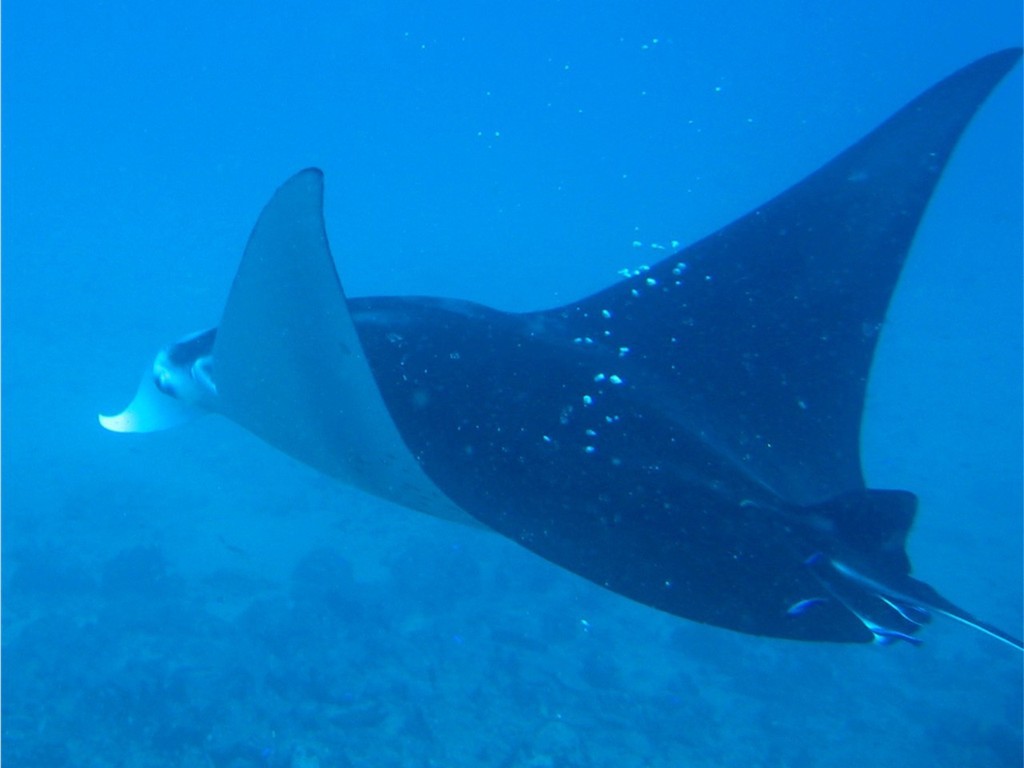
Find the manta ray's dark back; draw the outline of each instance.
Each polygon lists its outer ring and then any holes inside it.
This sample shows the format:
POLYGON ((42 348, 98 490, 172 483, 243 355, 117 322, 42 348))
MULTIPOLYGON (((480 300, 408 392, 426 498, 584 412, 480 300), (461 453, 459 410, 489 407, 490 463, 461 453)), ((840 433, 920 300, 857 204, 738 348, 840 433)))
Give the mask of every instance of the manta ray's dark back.
POLYGON ((788 190, 733 223, 628 280, 563 309, 581 336, 628 347, 658 378, 659 396, 675 397, 676 416, 700 432, 785 499, 801 504, 815 503, 863 486, 858 441, 866 384, 879 331, 918 224, 949 157, 968 122, 997 83, 1020 58, 1021 49, 1009 49, 984 57, 935 85, 849 149, 788 190))
POLYGON ((911 576, 904 544, 917 510, 913 492, 866 489, 861 470, 859 438, 866 388, 879 331, 919 222, 960 135, 987 95, 1021 56, 1009 49, 974 62, 928 90, 856 144, 779 196, 694 245, 587 298, 555 309, 517 315, 459 302, 404 298, 355 300, 349 304, 378 386, 403 439, 436 487, 474 518, 561 566, 633 599, 688 618, 759 635, 844 642, 910 640, 933 610, 954 617, 1020 649, 1020 640, 972 617, 911 576))

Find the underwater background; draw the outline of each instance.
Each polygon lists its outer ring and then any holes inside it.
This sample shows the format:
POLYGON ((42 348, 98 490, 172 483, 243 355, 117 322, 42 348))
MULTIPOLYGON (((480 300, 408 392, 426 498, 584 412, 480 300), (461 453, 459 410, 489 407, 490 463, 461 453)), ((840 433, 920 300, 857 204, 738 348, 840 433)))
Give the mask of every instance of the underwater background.
MULTIPOLYGON (((2 758, 8 766, 187 766, 191 768, 418 766, 582 767, 615 766, 1021 766, 1022 655, 957 623, 936 618, 920 648, 813 645, 743 636, 659 613, 599 589, 502 539, 387 505, 314 474, 217 416, 157 435, 110 435, 95 420, 124 406, 159 346, 216 323, 252 224, 274 189, 296 170, 315 164, 326 171, 326 226, 347 293, 451 295, 514 310, 554 306, 612 283, 619 269, 653 261, 674 240, 684 245, 720 227, 814 170, 934 82, 977 57, 1022 41, 1020 2, 799 2, 237 3, 12 1, 2 5, 2 758)), ((868 484, 916 491, 922 503, 909 548, 917 575, 978 616, 1019 635, 1022 621, 1022 79, 1018 65, 970 125, 927 212, 893 303, 875 361, 862 439, 868 484)))

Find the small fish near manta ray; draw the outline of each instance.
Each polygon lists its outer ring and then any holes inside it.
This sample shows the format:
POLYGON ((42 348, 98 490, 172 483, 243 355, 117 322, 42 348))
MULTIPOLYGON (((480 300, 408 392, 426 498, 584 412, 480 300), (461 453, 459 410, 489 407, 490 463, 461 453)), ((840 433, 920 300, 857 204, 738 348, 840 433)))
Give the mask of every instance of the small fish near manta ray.
POLYGON ((1014 48, 980 59, 931 88, 846 151, 768 203, 674 255, 580 301, 545 311, 506 313, 465 301, 417 297, 347 298, 337 275, 324 228, 322 173, 302 170, 277 190, 254 226, 219 325, 162 349, 125 412, 99 419, 112 432, 146 432, 177 425, 205 412, 220 413, 299 461, 378 496, 420 511, 493 529, 554 563, 622 595, 678 616, 755 635, 830 642, 910 641, 933 613, 945 614, 1021 650, 1021 640, 977 619, 913 577, 904 544, 916 514, 917 498, 908 491, 867 489, 861 472, 859 436, 867 381, 880 327, 919 222, 955 144, 973 115, 1022 53, 1014 48))

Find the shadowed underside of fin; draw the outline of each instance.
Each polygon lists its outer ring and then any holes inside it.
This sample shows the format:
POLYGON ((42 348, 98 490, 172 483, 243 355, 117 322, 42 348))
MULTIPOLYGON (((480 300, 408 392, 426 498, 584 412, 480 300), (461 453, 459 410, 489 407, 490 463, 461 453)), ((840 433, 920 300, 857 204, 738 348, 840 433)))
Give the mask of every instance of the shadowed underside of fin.
POLYGON ((213 352, 219 411, 272 445, 320 471, 382 497, 440 517, 471 523, 471 519, 447 500, 426 477, 402 441, 376 387, 354 327, 328 245, 322 217, 323 179, 319 169, 306 169, 281 186, 264 209, 251 234, 224 311, 213 352))

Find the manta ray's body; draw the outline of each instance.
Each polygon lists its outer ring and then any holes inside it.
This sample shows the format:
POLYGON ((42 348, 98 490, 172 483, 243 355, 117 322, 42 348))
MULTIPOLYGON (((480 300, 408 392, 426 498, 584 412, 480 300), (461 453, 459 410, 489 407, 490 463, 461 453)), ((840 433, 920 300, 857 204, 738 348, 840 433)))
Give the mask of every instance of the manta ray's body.
POLYGON ((144 431, 171 425, 205 409, 220 412, 299 460, 381 496, 429 513, 484 525, 600 585, 679 616, 759 635, 826 641, 908 640, 935 609, 1020 648, 1020 641, 970 616, 912 577, 904 543, 916 512, 912 493, 865 489, 860 463, 859 434, 866 386, 879 329, 918 223, 956 141, 982 101, 1020 56, 1014 49, 979 60, 929 90, 857 144, 780 196, 698 243, 584 300, 546 311, 513 315, 466 302, 421 298, 345 298, 322 227, 322 174, 313 168, 299 173, 278 189, 254 228, 219 328, 193 336, 163 351, 126 412, 100 420, 115 431, 144 431))

